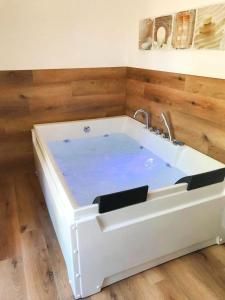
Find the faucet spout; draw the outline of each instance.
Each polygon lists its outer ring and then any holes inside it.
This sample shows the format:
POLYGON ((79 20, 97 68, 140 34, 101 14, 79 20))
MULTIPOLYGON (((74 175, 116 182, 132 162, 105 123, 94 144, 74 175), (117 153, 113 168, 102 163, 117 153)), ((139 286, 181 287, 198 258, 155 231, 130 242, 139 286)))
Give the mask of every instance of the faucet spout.
POLYGON ((135 120, 138 115, 139 114, 143 114, 145 117, 145 126, 146 124, 145 128, 148 129, 149 129, 149 122, 150 116, 149 118, 149 113, 143 109, 140 109, 136 111, 134 115, 134 118, 135 120))

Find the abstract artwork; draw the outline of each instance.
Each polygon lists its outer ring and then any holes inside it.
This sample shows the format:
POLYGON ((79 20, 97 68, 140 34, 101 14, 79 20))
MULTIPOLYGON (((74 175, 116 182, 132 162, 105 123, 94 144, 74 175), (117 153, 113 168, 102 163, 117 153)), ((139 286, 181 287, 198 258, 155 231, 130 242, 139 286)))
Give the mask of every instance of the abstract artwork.
POLYGON ((194 41, 194 47, 198 49, 216 49, 225 50, 225 4, 220 4, 216 5, 205 7, 198 9, 194 41))
POLYGON ((140 21, 139 28, 139 49, 144 50, 150 50, 152 47, 152 42, 153 24, 153 20, 149 18, 150 19, 145 19, 140 21))
POLYGON ((154 25, 154 37, 153 48, 156 49, 162 49, 169 48, 171 47, 172 31, 172 26, 173 16, 171 15, 167 15, 169 16, 166 16, 155 18, 154 25))
POLYGON ((173 27, 173 31, 172 44, 173 48, 178 49, 187 49, 191 47, 192 46, 194 31, 196 12, 196 10, 188 10, 190 11, 185 11, 177 13, 175 16, 173 27))

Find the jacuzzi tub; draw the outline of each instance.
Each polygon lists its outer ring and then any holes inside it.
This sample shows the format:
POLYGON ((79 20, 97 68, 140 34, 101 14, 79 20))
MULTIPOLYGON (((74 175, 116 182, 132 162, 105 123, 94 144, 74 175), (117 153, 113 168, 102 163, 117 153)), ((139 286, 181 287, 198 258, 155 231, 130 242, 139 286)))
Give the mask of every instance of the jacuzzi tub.
POLYGON ((35 125, 32 132, 36 167, 48 208, 66 263, 69 279, 76 299, 89 296, 98 292, 104 287, 122 279, 175 258, 214 244, 222 244, 225 239, 225 192, 224 171, 225 165, 187 146, 177 146, 147 130, 142 124, 126 116, 110 118, 49 124, 35 125), (129 198, 136 198, 133 189, 148 185, 147 199, 129 203, 129 198), (92 203, 96 198, 107 194, 114 195, 111 201, 111 207, 103 213, 100 208, 101 202, 107 200, 100 197, 100 202, 92 203), (117 191, 128 197, 123 207, 118 202, 117 191), (127 190, 129 194, 123 194, 123 190, 127 190))

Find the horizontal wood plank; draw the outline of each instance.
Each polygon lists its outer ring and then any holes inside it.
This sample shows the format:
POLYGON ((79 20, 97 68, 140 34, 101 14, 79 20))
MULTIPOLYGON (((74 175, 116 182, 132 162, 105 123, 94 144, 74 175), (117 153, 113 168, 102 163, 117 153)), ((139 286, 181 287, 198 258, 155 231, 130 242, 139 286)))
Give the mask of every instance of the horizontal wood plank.
POLYGON ((149 83, 156 84, 173 88, 180 90, 184 90, 185 86, 185 84, 186 76, 182 74, 171 73, 167 72, 156 71, 143 69, 133 68, 128 68, 127 73, 127 78, 130 79, 134 79, 140 81, 149 83))
POLYGON ((24 85, 4 86, 0 86, 0 118, 4 117, 5 118, 13 118, 18 117, 20 118, 29 115, 29 108, 27 99, 25 95, 24 94, 24 85))
POLYGON ((7 85, 24 84, 32 84, 33 82, 33 76, 32 71, 1 71, 0 74, 0 85, 7 85))
POLYGON ((73 81, 72 84, 72 95, 75 96, 103 94, 113 94, 124 93, 125 95, 125 79, 101 79, 99 80, 83 80, 73 81))
POLYGON ((186 78, 185 89, 186 91, 194 94, 198 94, 202 96, 205 96, 225 100, 225 87, 224 80, 222 79, 218 79, 205 77, 193 76, 188 75, 186 78))
POLYGON ((125 78, 126 76, 126 69, 125 67, 122 67, 118 68, 88 68, 72 69, 50 70, 39 70, 33 71, 34 83, 42 83, 63 82, 69 82, 79 80, 85 80, 108 79, 116 79, 125 78))
POLYGON ((173 110, 182 112, 183 110, 188 114, 207 120, 225 128, 225 102, 221 99, 212 98, 199 95, 195 95, 186 92, 164 87, 154 84, 148 84, 145 88, 144 96, 151 101, 162 104, 164 104, 172 108, 173 110))

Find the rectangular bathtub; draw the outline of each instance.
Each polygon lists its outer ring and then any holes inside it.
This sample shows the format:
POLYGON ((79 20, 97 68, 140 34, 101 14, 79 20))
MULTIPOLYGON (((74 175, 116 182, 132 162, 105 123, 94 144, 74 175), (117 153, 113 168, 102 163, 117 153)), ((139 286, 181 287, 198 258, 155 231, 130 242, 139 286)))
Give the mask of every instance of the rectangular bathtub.
POLYGON ((225 199, 224 164, 216 161, 187 146, 178 146, 144 128, 143 124, 125 116, 92 120, 36 125, 32 132, 36 167, 48 208, 65 260, 71 285, 76 299, 89 296, 98 292, 107 285, 172 259, 214 244, 222 244, 225 239, 224 217, 225 199), (149 186, 145 200, 140 201, 136 188, 149 186), (106 201, 111 201, 109 207, 106 201), (110 197, 103 197, 110 193, 110 197), (105 210, 101 210, 102 204, 105 210))

